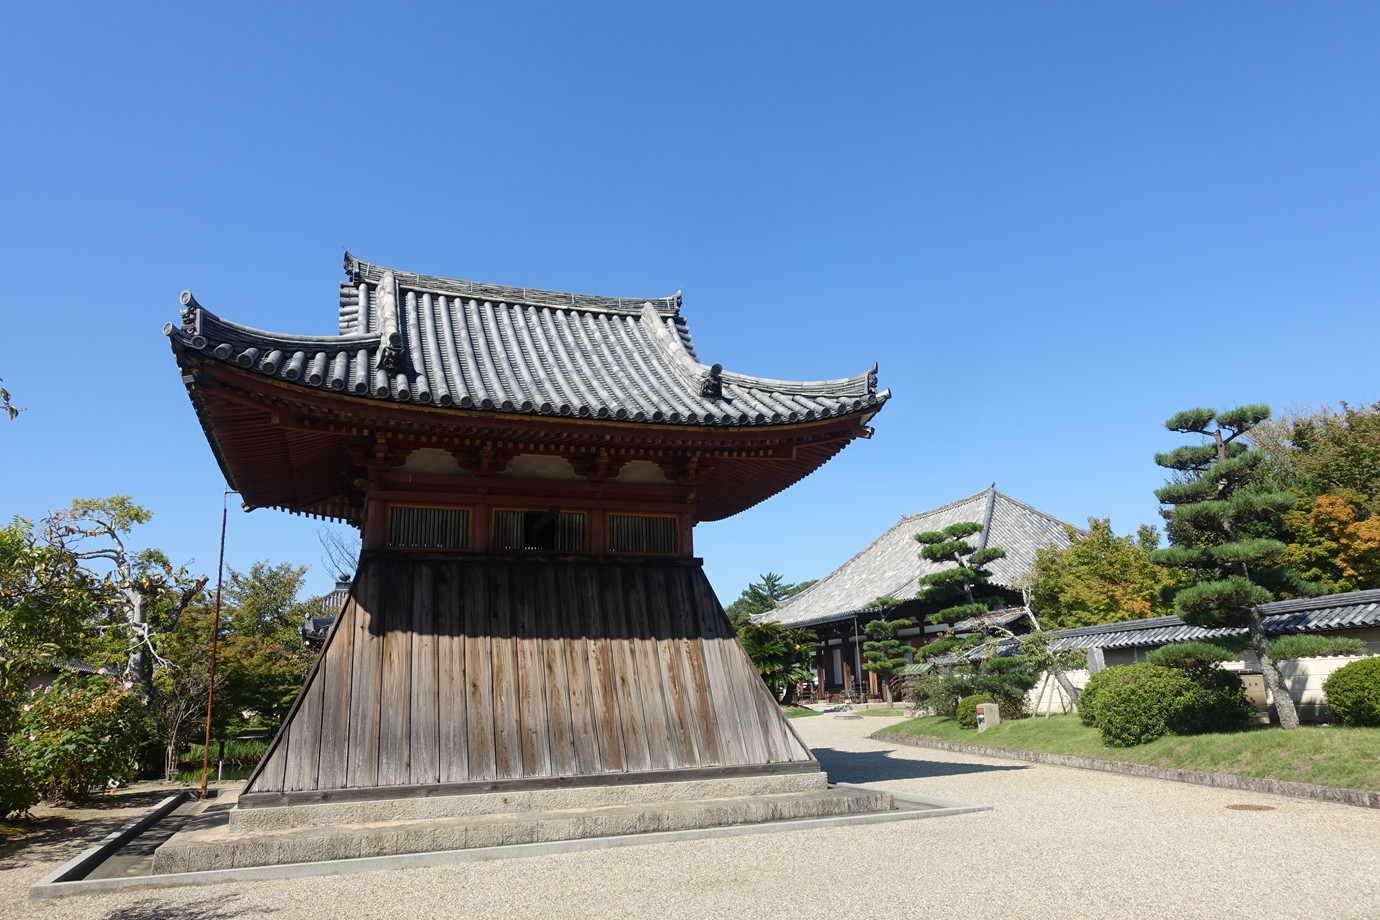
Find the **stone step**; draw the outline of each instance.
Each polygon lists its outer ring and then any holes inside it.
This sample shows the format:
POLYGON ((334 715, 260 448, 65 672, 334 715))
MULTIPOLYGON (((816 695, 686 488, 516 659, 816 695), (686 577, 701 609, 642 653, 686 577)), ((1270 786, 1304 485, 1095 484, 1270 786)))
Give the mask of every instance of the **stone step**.
POLYGON ((712 799, 749 795, 824 791, 828 786, 826 774, 817 769, 808 772, 595 786, 573 785, 559 788, 515 790, 501 792, 391 798, 385 799, 276 806, 241 807, 230 813, 231 831, 256 829, 260 830, 458 817, 488 814, 505 814, 554 809, 712 799))
POLYGON ((823 790, 657 802, 546 809, 450 817, 270 829, 233 827, 228 823, 187 827, 157 849, 153 873, 161 874, 392 855, 703 828, 889 811, 893 806, 889 793, 857 788, 829 788, 823 790))

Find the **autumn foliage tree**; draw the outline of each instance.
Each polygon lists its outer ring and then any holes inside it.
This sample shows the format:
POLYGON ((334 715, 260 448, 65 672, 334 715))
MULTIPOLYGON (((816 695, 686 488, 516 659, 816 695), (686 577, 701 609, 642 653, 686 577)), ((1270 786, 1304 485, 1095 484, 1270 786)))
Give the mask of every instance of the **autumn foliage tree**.
POLYGON ((1380 587, 1380 514, 1366 514, 1364 498, 1345 489, 1340 495, 1319 495, 1309 503, 1305 501, 1284 516, 1284 522, 1293 537, 1285 552, 1285 561, 1305 578, 1322 585, 1329 594, 1380 587))
POLYGON ((1052 546, 1038 548, 1027 580, 1030 606, 1047 629, 1073 628, 1170 614, 1172 607, 1161 594, 1175 579, 1175 572, 1151 561, 1150 553, 1158 547, 1159 535, 1151 526, 1142 526, 1134 536, 1116 536, 1108 519, 1089 518, 1086 534, 1066 526, 1069 545, 1062 549, 1052 546))
POLYGON ((1292 701, 1266 648, 1260 605, 1275 599, 1277 590, 1305 591, 1301 577, 1282 566, 1286 545, 1279 540, 1252 535, 1252 528, 1276 520, 1295 505, 1293 497, 1263 482, 1260 474, 1263 452, 1249 449, 1241 438, 1270 416, 1269 406, 1249 405, 1221 412, 1201 407, 1178 413, 1164 423, 1168 430, 1201 437, 1201 442, 1156 455, 1154 462, 1179 474, 1155 494, 1168 511, 1174 545, 1151 554, 1152 561, 1183 570, 1187 580, 1174 593, 1174 610, 1189 624, 1212 628, 1246 627, 1266 681, 1272 691, 1282 727, 1297 728, 1298 718, 1292 701))

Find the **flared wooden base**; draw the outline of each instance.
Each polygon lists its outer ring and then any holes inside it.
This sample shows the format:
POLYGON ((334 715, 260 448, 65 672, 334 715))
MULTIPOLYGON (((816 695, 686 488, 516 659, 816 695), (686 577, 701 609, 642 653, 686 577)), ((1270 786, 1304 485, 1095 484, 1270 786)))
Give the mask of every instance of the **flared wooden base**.
POLYGON ((576 785, 595 785, 818 770, 818 765, 780 711, 743 651, 696 560, 573 561, 554 559, 478 559, 395 551, 366 552, 352 590, 293 709, 239 798, 239 807, 576 785))

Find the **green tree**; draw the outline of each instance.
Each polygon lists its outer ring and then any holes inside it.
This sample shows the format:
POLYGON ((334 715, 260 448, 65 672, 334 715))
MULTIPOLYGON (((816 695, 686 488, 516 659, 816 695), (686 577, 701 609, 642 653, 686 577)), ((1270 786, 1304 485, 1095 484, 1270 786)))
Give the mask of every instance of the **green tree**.
POLYGON ((910 649, 909 644, 895 637, 901 628, 911 625, 908 619, 892 620, 876 619, 866 624, 864 630, 868 638, 863 644, 864 669, 875 673, 883 683, 887 705, 892 703, 891 679, 909 663, 906 654, 910 649))
POLYGON ((1312 499, 1302 498, 1294 509, 1284 515, 1284 522, 1291 536, 1285 555, 1285 563, 1295 569, 1306 579, 1319 584, 1329 593, 1346 592, 1380 587, 1380 514, 1368 513, 1365 499, 1356 492, 1343 491, 1337 495, 1324 494, 1312 499))
POLYGON ((159 658, 155 640, 160 627, 174 624, 187 605, 201 592, 207 578, 191 578, 184 567, 175 569, 161 550, 149 548, 135 551, 125 544, 135 526, 148 522, 153 513, 133 502, 130 496, 118 495, 110 498, 76 500, 69 508, 56 512, 43 521, 46 542, 84 565, 108 565, 108 572, 90 585, 99 603, 118 610, 124 624, 119 633, 127 653, 123 672, 146 700, 154 694, 154 670, 159 658))
POLYGON ((12 422, 18 415, 23 410, 13 405, 11 401, 11 395, 7 389, 0 387, 0 411, 3 411, 12 422))
POLYGON ((777 573, 768 572, 760 576, 760 580, 749 584, 741 593, 738 599, 731 603, 725 610, 735 631, 740 634, 753 616, 768 612, 780 602, 814 584, 816 579, 797 584, 785 583, 777 573))
POLYGON ((748 623, 742 630, 739 637, 745 651, 774 697, 785 705, 793 702, 796 684, 811 678, 814 659, 818 646, 816 633, 806 629, 787 629, 777 623, 748 623))
POLYGON ((1207 408, 1190 409, 1172 416, 1165 424, 1167 430, 1204 437, 1203 442, 1156 455, 1155 463, 1180 475, 1154 494, 1169 510, 1170 524, 1186 525, 1181 530, 1170 529, 1172 541, 1176 534, 1192 534, 1191 539, 1152 553, 1152 561, 1185 571, 1187 582, 1173 592, 1175 611, 1189 624, 1213 628, 1246 627, 1267 683, 1273 693, 1282 726, 1289 730, 1298 726, 1296 709, 1267 650, 1259 606, 1274 599, 1276 589, 1307 590, 1300 577, 1280 565, 1287 546, 1277 539, 1250 535, 1254 524, 1275 524, 1294 504, 1294 498, 1264 482, 1259 470, 1265 454, 1248 448, 1241 438, 1270 416, 1269 406, 1248 405, 1221 412, 1207 408))
POLYGON ((1323 405, 1315 409, 1296 409, 1278 418, 1265 421, 1249 433, 1250 442, 1265 454, 1260 467, 1279 487, 1297 490, 1308 497, 1348 492, 1358 496, 1366 515, 1380 513, 1380 402, 1354 408, 1342 401, 1340 412, 1323 405))
POLYGON ((1071 526, 1065 528, 1070 545, 1062 549, 1051 546, 1039 548, 1026 579, 1031 607, 1047 629, 1061 629, 1103 624, 1169 614, 1171 608, 1161 593, 1177 579, 1174 571, 1151 562, 1150 553, 1158 547, 1159 536, 1154 527, 1142 526, 1135 536, 1117 537, 1108 520, 1089 517, 1087 534, 1081 534, 1071 526))
MULTIPOLYGON (((221 656, 216 687, 217 699, 233 713, 252 713, 248 720, 261 729, 274 730, 281 723, 302 687, 313 657, 302 641, 300 631, 305 616, 315 610, 314 599, 299 599, 307 568, 286 562, 277 564, 261 561, 254 563, 246 573, 230 568, 224 595, 221 656)), ((224 731, 236 731, 244 727, 242 720, 226 718, 224 731)))
POLYGON ((923 545, 918 554, 924 560, 936 563, 953 563, 954 567, 931 573, 920 578, 917 596, 928 603, 944 607, 926 618, 930 623, 953 622, 969 617, 978 616, 1004 603, 1001 596, 978 596, 973 592, 986 588, 991 573, 982 566, 1006 556, 1005 550, 997 547, 978 548, 966 539, 982 532, 984 526, 975 522, 959 522, 940 530, 914 534, 914 539, 923 545))

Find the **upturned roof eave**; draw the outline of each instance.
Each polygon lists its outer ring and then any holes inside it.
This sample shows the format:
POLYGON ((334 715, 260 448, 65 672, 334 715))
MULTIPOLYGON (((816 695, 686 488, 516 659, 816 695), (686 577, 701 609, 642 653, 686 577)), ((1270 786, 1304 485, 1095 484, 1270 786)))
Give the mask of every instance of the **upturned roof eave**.
MULTIPOLYGON (((170 322, 163 327, 175 350, 198 354, 204 359, 232 368, 248 369, 238 364, 236 353, 253 348, 264 354, 279 350, 286 356, 312 350, 334 356, 344 353, 356 356, 362 351, 372 355, 379 343, 379 336, 370 333, 327 336, 308 336, 269 332, 227 320, 198 305, 195 309, 194 329, 190 331, 170 322), (216 349, 228 345, 230 350, 222 357, 216 349)), ((736 417, 720 407, 705 406, 706 415, 718 408, 719 414, 712 424, 700 425, 688 420, 631 420, 637 424, 663 424, 673 428, 700 427, 728 430, 787 427, 855 415, 869 418, 879 412, 891 396, 889 389, 878 393, 870 389, 875 383, 875 372, 871 369, 863 374, 839 380, 839 392, 825 392, 831 381, 801 382, 775 381, 738 374, 724 374, 724 382, 733 386, 736 381, 754 381, 751 389, 787 396, 806 396, 840 403, 829 413, 810 419, 808 410, 799 417, 767 417, 760 411, 745 418, 746 410, 739 410, 736 417)), ((276 372, 261 375, 301 390, 326 392, 341 396, 360 395, 369 402, 407 404, 448 411, 476 411, 488 414, 510 410, 419 403, 392 395, 351 394, 308 383, 303 379, 283 379, 284 366, 276 372)), ((533 406, 529 409, 518 408, 514 414, 572 418, 596 417, 563 414, 558 407, 533 406)), ((677 368, 689 401, 700 397, 689 395, 695 369, 709 370, 696 362, 693 368, 677 368)), ((609 417, 599 421, 621 422, 629 420, 609 417)))

